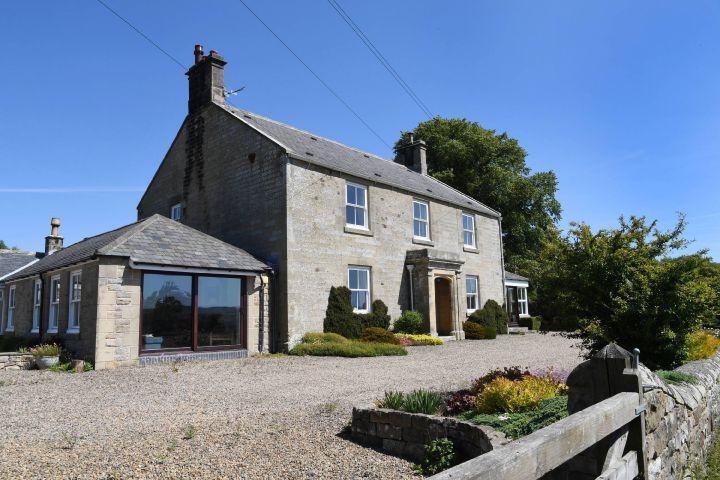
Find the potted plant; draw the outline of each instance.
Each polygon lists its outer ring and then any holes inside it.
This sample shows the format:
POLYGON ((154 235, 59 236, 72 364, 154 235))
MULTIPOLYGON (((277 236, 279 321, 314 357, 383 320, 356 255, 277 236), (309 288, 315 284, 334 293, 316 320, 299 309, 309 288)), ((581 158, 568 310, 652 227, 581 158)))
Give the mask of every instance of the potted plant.
POLYGON ((61 347, 56 344, 42 344, 30 349, 30 353, 34 356, 36 364, 40 370, 47 369, 53 365, 55 365, 59 362, 59 358, 61 353, 61 347))

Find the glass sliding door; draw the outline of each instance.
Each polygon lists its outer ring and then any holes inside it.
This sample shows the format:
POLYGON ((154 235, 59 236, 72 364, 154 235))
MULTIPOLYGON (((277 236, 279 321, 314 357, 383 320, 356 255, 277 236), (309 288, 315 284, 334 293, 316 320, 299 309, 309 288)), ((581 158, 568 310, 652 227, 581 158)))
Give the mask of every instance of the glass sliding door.
POLYGON ((199 276, 197 289, 198 315, 198 321, 197 344, 198 348, 209 347, 242 345, 243 341, 242 334, 243 307, 242 302, 242 282, 241 278, 199 276))
POLYGON ((141 345, 141 351, 148 351, 164 349, 190 349, 193 345, 193 294, 192 275, 175 275, 146 273, 143 277, 143 293, 141 345))

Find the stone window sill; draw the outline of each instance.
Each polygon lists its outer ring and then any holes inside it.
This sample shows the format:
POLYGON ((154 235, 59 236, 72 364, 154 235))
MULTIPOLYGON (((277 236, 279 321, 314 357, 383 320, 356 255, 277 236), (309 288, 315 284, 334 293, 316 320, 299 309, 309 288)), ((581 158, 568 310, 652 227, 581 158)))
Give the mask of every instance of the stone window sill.
POLYGON ((464 246, 463 249, 464 252, 473 253, 479 253, 479 251, 476 247, 472 247, 464 246))
POLYGON ((360 235, 367 236, 371 237, 375 235, 373 233, 371 230, 359 228, 354 228, 346 225, 344 228, 344 232, 347 233, 360 235))
POLYGON ((413 237, 412 242, 412 243, 417 244, 429 246, 433 246, 434 248, 434 242, 428 239, 413 237))
POLYGON ((52 328, 54 329, 49 329, 45 332, 48 334, 54 334, 58 333, 58 329, 56 328, 52 328))
POLYGON ((39 333, 39 329, 38 328, 35 328, 31 329, 30 333, 39 333))
POLYGON ((8 327, 6 327, 3 333, 14 333, 14 327, 6 328, 8 327))
POLYGON ((73 329, 68 329, 66 330, 66 334, 79 334, 80 332, 79 328, 71 328, 73 329))

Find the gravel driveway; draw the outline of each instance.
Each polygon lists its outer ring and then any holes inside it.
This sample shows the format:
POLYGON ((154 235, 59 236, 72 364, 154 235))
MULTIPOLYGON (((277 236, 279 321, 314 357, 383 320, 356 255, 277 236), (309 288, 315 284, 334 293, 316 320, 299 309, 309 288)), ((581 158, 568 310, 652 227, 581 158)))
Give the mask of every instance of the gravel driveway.
POLYGON ((531 334, 523 336, 502 336, 494 341, 451 342, 441 347, 411 347, 407 356, 357 359, 306 357, 257 358, 229 361, 139 367, 75 374, 44 372, 0 372, 0 478, 274 478, 405 478, 413 476, 410 463, 357 445, 337 435, 349 419, 352 405, 369 403, 389 389, 408 390, 421 387, 444 389, 460 387, 492 368, 514 365, 571 369, 581 361, 576 342, 556 335, 531 334))

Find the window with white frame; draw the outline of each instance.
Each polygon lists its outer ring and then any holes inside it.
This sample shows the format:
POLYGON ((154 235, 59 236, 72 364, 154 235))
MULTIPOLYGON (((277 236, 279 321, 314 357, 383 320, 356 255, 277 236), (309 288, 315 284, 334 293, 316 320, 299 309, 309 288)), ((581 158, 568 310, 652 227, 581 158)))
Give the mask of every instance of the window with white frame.
POLYGON ((14 315, 16 304, 16 286, 10 286, 8 294, 8 314, 6 326, 5 331, 13 332, 14 328, 14 315))
POLYGON ((415 200, 413 202, 413 234, 415 238, 429 240, 429 204, 423 201, 415 200))
POLYGON ((521 287, 517 287, 518 297, 518 308, 519 312, 518 312, 520 316, 525 316, 529 315, 528 310, 527 288, 521 287))
POLYGON ((368 229, 367 212, 367 188, 358 184, 347 183, 346 188, 346 225, 352 227, 357 228, 368 229))
POLYGON ((56 276, 51 279, 50 291, 49 314, 48 328, 47 333, 57 333, 58 329, 59 312, 60 294, 60 277, 56 276))
POLYGON ((464 246, 471 247, 476 247, 475 236, 475 219, 474 215, 470 214, 462 213, 463 238, 463 242, 464 246))
POLYGON ((478 291, 478 276, 466 276, 466 296, 467 314, 473 313, 473 312, 478 309, 479 300, 478 291))
POLYGON ((81 276, 81 272, 72 272, 70 277, 69 292, 68 332, 75 332, 79 331, 80 325, 81 287, 82 289, 81 276))
POLYGON ((171 219, 176 221, 180 221, 182 217, 182 205, 179 203, 172 206, 170 212, 170 217, 171 219))
POLYGON ((40 318, 41 308, 41 303, 42 281, 38 279, 34 281, 33 294, 33 304, 32 323, 31 332, 35 333, 39 331, 40 318))
POLYGON ((369 311, 370 297, 370 267, 359 267, 353 266, 348 268, 348 283, 351 294, 351 301, 354 311, 361 313, 369 311))

